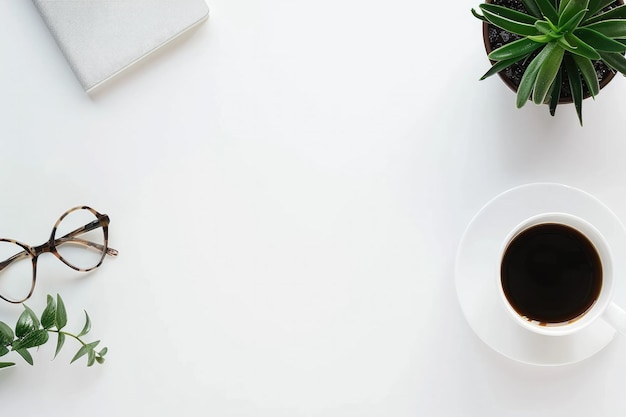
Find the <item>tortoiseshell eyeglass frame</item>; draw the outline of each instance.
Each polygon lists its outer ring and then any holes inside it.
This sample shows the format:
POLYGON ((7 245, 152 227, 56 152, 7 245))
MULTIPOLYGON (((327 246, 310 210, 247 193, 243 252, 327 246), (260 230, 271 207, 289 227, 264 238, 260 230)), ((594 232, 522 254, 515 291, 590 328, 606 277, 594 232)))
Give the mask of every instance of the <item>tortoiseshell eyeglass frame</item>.
POLYGON ((46 242, 38 246, 33 247, 12 239, 0 238, 0 242, 7 242, 15 244, 21 247, 23 251, 16 254, 0 263, 0 272, 12 263, 27 257, 31 257, 33 269, 31 288, 26 296, 22 299, 18 300, 14 300, 7 298, 1 293, 0 298, 10 303, 18 304, 24 302, 30 298, 33 293, 36 283, 37 261, 39 256, 44 253, 50 252, 69 267, 77 271, 86 272, 96 269, 101 265, 106 255, 113 256, 117 256, 119 251, 108 247, 108 228, 110 221, 108 215, 100 213, 88 206, 77 206, 67 211, 56 221, 49 238, 46 242), (61 256, 57 249, 57 244, 63 243, 70 240, 74 243, 95 248, 102 251, 102 255, 97 264, 91 268, 85 269, 79 268, 73 265, 61 256), (55 239, 55 235, 58 228, 63 219, 71 213, 78 210, 88 210, 97 218, 93 221, 61 237, 55 239), (104 238, 104 245, 77 238, 75 237, 81 234, 98 228, 102 226, 104 238))

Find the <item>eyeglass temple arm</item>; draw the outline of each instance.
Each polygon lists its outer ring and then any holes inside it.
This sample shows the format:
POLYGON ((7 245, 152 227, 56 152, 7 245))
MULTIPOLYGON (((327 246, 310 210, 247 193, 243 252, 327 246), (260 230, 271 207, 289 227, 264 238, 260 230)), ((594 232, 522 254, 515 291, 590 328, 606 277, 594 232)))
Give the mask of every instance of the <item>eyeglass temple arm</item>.
MULTIPOLYGON (((56 246, 65 243, 74 243, 85 246, 95 248, 101 251, 104 249, 104 246, 100 244, 86 240, 78 238, 71 237, 71 238, 62 237, 58 238, 54 241, 56 246)), ((106 254, 112 256, 117 256, 119 252, 115 249, 107 247, 106 254)))
MULTIPOLYGON (((55 239, 55 245, 58 243, 72 242, 86 246, 97 248, 99 250, 103 250, 103 245, 88 241, 83 239, 75 238, 75 236, 88 232, 97 228, 101 226, 100 220, 95 220, 87 224, 74 230, 59 238, 55 239)), ((106 255, 114 256, 118 256, 118 250, 111 248, 107 248, 106 255)))

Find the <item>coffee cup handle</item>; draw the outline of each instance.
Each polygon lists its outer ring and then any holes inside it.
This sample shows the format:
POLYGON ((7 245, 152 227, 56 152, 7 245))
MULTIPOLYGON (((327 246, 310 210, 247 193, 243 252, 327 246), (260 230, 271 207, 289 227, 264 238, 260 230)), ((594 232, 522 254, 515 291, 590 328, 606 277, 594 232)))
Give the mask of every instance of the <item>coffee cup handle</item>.
POLYGON ((603 316, 604 320, 616 330, 622 334, 622 335, 626 335, 626 311, 614 303, 610 303, 606 309, 603 316))

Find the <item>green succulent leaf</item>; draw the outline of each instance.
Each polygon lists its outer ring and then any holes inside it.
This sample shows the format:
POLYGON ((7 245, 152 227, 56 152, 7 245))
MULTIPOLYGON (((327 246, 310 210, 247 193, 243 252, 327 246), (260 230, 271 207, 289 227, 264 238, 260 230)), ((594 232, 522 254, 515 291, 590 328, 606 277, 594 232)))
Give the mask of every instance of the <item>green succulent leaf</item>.
POLYGON ((622 5, 603 13, 601 13, 583 20, 583 25, 585 25, 597 22, 606 20, 621 19, 626 19, 626 5, 622 5))
POLYGON ((574 33, 577 37, 595 50, 600 51, 624 53, 626 50, 626 46, 623 44, 606 36, 601 33, 589 28, 579 28, 574 33))
POLYGON ((489 3, 485 3, 479 6, 483 12, 488 11, 488 13, 500 16, 500 17, 504 18, 521 23, 532 25, 537 21, 537 18, 528 14, 511 9, 507 7, 493 4, 489 3))
POLYGON ((514 58, 519 58, 529 54, 542 46, 542 44, 533 41, 526 38, 523 38, 509 43, 491 52, 488 56, 489 59, 496 61, 508 60, 514 58))
POLYGON ((537 5, 541 12, 542 16, 543 16, 553 23, 558 22, 559 18, 558 13, 553 3, 549 0, 536 0, 537 5))
POLYGON ((622 75, 626 76, 626 59, 622 54, 616 53, 600 52, 601 57, 603 62, 616 71, 620 72, 622 75))
POLYGON ((561 0, 558 7, 558 14, 560 15, 562 14, 564 9, 570 2, 570 0, 561 0))
POLYGON ((2 368, 11 367, 9 366, 13 366, 16 364, 12 362, 0 362, 0 369, 2 368))
POLYGON ((584 81, 587 86, 592 97, 594 97, 599 94, 600 88, 598 78, 592 61, 587 58, 582 57, 577 55, 570 55, 571 58, 575 63, 584 81))
MULTIPOLYGON (((481 4, 480 7, 483 12, 484 17, 493 24, 509 32, 525 36, 538 34, 537 30, 534 26, 534 21, 537 19, 533 19, 533 23, 528 23, 522 22, 505 17, 491 11, 494 8, 489 4, 481 4)), ((524 15, 529 17, 528 15, 524 15)))
POLYGON ((547 34, 542 34, 540 35, 536 35, 528 36, 523 39, 528 39, 534 42, 541 44, 545 44, 561 37, 547 34))
POLYGON ((60 330, 67 324, 67 315, 65 306, 63 301, 60 295, 58 293, 57 295, 57 299, 56 318, 56 322, 55 324, 57 329, 60 330))
POLYGON ((475 17, 484 22, 488 23, 488 20, 483 16, 476 12, 476 10, 472 8, 471 11, 474 16, 475 17))
POLYGON ((52 296, 48 295, 47 298, 47 303, 46 307, 42 313, 41 318, 41 324, 44 329, 48 329, 54 326, 56 322, 56 304, 55 300, 52 296))
MULTIPOLYGON (((568 33, 572 31, 578 27, 582 20, 585 14, 585 10, 582 10, 579 12, 567 21, 562 25, 560 25, 561 27, 561 31, 564 33, 568 33)), ((574 1, 576 0, 571 0, 574 1)))
POLYGON ((588 8, 589 10, 587 15, 589 16, 593 16, 595 15, 603 9, 613 4, 615 0, 590 0, 589 3, 588 8))
POLYGON ((479 80, 483 80, 507 68, 513 64, 519 61, 526 59, 530 54, 525 57, 519 58, 517 57, 506 60, 498 61, 492 65, 492 66, 479 80))
POLYGON ((564 61, 565 67, 567 74, 569 82, 573 102, 574 102, 579 121, 582 127, 582 100, 583 96, 582 89, 582 82, 581 78, 579 74, 578 68, 575 62, 571 57, 572 56, 567 56, 564 61))
POLYGON ((10 351, 7 346, 0 346, 0 357, 5 355, 10 352, 10 351))
POLYGON ((574 54, 582 56, 592 60, 596 60, 600 59, 600 54, 592 47, 573 34, 566 34, 564 37, 564 41, 566 41, 566 44, 560 44, 563 48, 574 54))
POLYGON ((612 19, 610 20, 602 21, 594 23, 584 26, 586 28, 594 30, 608 37, 613 39, 620 38, 626 38, 626 19, 612 19))
POLYGON ((561 65, 565 50, 557 45, 556 43, 554 48, 549 49, 539 69, 533 89, 533 100, 535 104, 542 104, 545 100, 551 86, 559 71, 561 65))
POLYGON ((557 38, 562 35, 560 35, 556 34, 553 29, 552 24, 551 26, 549 22, 542 20, 537 20, 539 21, 535 22, 535 26, 540 33, 545 35, 554 36, 554 38, 557 38))
POLYGON ((538 18, 542 18, 543 16, 535 0, 522 0, 522 2, 526 9, 534 16, 538 18))
POLYGON ((525 105, 531 96, 538 72, 542 63, 545 59, 547 51, 554 48, 554 44, 548 44, 529 64, 522 77, 517 91, 516 102, 517 107, 520 108, 525 105))
POLYGON ((572 20, 578 20, 578 23, 574 24, 573 27, 576 27, 579 22, 583 19, 587 11, 589 0, 572 0, 566 1, 562 0, 560 5, 558 25, 565 31, 567 31, 566 27, 573 25, 571 24, 572 20))

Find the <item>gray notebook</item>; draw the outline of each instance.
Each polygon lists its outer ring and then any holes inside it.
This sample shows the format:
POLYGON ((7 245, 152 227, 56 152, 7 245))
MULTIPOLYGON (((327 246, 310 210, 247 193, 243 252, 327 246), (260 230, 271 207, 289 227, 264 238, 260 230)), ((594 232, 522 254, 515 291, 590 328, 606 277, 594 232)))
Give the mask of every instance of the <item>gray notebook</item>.
POLYGON ((33 0, 42 17, 85 91, 90 92, 132 65, 183 33, 206 20, 208 16, 208 8, 203 0, 33 0))

